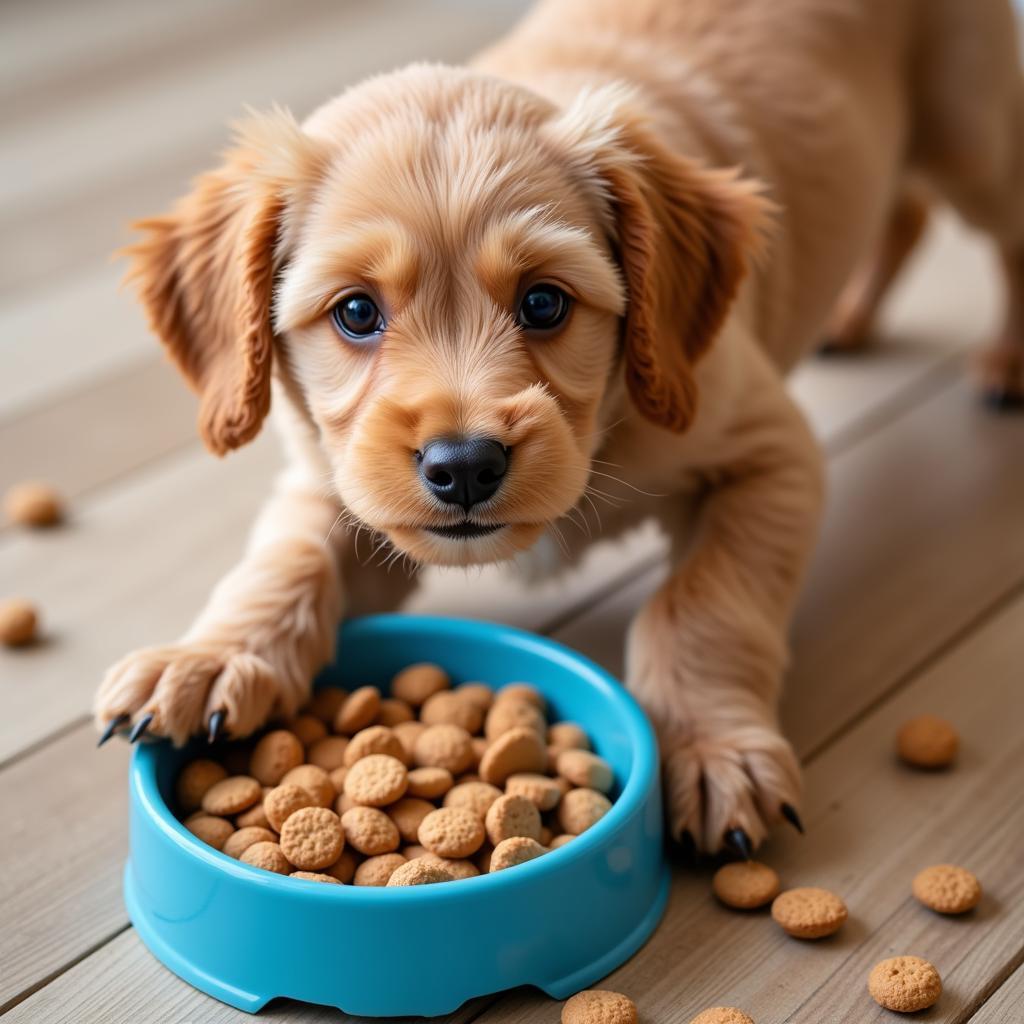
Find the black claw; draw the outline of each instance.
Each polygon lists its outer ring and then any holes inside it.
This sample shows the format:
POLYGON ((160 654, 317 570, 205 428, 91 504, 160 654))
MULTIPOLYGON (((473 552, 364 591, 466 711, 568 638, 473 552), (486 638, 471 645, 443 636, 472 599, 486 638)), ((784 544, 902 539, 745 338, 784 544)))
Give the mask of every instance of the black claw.
POLYGON ((128 714, 121 714, 108 721, 97 743, 97 747, 100 747, 106 743, 130 717, 128 714))
POLYGON ((753 859, 753 849, 751 841, 746 832, 741 828, 734 828, 727 831, 725 835, 725 841, 732 846, 742 855, 744 859, 749 860, 753 859))
POLYGON ((132 729, 129 735, 129 742, 134 745, 144 734, 150 725, 154 717, 153 712, 146 715, 137 722, 132 729))
POLYGON ((215 743, 221 736, 226 718, 226 711, 222 710, 217 710, 211 714, 208 723, 208 730, 207 737, 210 744, 215 743))
POLYGON ((799 814, 793 806, 787 803, 781 803, 780 810, 782 815, 802 836, 805 832, 805 830, 799 814))
POLYGON ((992 388, 983 393, 983 402, 987 408, 998 413, 1017 412, 1024 409, 1024 396, 1014 391, 992 388))

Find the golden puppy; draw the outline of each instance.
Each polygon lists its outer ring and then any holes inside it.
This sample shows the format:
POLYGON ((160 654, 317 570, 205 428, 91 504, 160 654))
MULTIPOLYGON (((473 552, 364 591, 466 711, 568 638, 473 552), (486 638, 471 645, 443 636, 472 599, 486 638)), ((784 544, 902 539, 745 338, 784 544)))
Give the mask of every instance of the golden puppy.
POLYGON ((815 532, 822 500, 821 455, 783 384, 783 372, 824 338, 843 348, 861 343, 878 300, 921 229, 920 182, 939 193, 1001 246, 1011 295, 1005 332, 982 364, 987 393, 1005 404, 1024 398, 1024 96, 1012 15, 1004 0, 544 0, 510 35, 466 69, 420 65, 366 82, 320 108, 301 126, 280 110, 242 125, 235 148, 167 215, 143 223, 131 270, 154 330, 201 399, 200 434, 218 455, 251 440, 272 406, 290 461, 256 527, 247 553, 178 644, 132 653, 109 672, 95 702, 99 728, 170 736, 177 744, 206 727, 242 736, 303 702, 315 671, 330 658, 338 617, 363 607, 396 607, 415 580, 358 561, 354 539, 364 526, 411 563, 468 565, 511 559, 573 516, 599 533, 587 482, 609 464, 618 510, 600 515, 603 537, 652 516, 673 540, 674 573, 637 616, 628 639, 628 684, 654 718, 662 744, 672 834, 704 850, 758 844, 781 814, 798 823, 799 767, 776 722, 776 702, 786 663, 786 627, 815 532))

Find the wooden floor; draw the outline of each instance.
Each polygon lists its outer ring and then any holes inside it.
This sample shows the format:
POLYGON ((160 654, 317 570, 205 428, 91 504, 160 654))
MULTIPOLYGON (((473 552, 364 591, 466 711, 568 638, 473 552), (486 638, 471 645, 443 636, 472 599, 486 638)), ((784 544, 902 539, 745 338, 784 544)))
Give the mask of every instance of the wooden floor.
MULTIPOLYGON (((0 488, 25 477, 49 478, 71 498, 72 520, 58 531, 28 536, 0 526, 0 596, 20 594, 37 601, 46 618, 46 641, 22 653, 0 653, 0 1016, 13 1022, 232 1022, 248 1019, 177 981, 146 952, 128 925, 118 886, 126 848, 125 745, 96 749, 87 706, 103 667, 130 647, 175 637, 215 579, 233 560, 278 455, 266 439, 219 464, 193 438, 194 405, 159 356, 108 260, 128 218, 159 210, 224 140, 223 124, 246 104, 285 102, 301 113, 348 82, 417 57, 456 60, 501 30, 519 12, 520 0, 375 0, 371 5, 321 0, 179 0, 174 4, 13 0, 0 8, 0 87, 5 92, 0 190, 0 488)), ((831 492, 825 532, 795 627, 795 660, 785 699, 785 723, 806 765, 806 838, 780 831, 763 852, 789 884, 825 884, 846 898, 852 919, 835 939, 804 945, 782 935, 764 914, 734 915, 714 905, 705 873, 677 870, 668 915, 648 945, 606 983, 635 997, 647 1023, 683 1024, 708 1004, 743 1006, 759 1024, 889 1020, 866 996, 865 975, 878 958, 904 952, 926 956, 940 968, 947 990, 926 1021, 1003 1024, 1024 1019, 1024 420, 980 411, 964 374, 968 352, 992 331, 1000 300, 986 246, 944 217, 890 304, 878 348, 854 360, 816 362, 799 371, 794 384, 829 452, 831 492), (903 718, 923 710, 950 717, 963 735, 963 758, 951 774, 922 776, 897 767, 891 755, 892 734, 903 718), (987 892, 982 906, 965 920, 939 919, 912 901, 909 881, 919 868, 940 861, 960 862, 978 872, 987 892)), ((624 623, 661 574, 658 541, 643 530, 619 548, 600 547, 568 583, 533 591, 488 571, 467 586, 462 575, 434 575, 416 606, 509 621, 553 635, 619 670, 624 623)), ((453 1021, 554 1023, 560 1006, 533 992, 516 992, 463 1007, 453 1021)), ((269 1021, 341 1022, 341 1013, 280 1002, 261 1014, 269 1021)))

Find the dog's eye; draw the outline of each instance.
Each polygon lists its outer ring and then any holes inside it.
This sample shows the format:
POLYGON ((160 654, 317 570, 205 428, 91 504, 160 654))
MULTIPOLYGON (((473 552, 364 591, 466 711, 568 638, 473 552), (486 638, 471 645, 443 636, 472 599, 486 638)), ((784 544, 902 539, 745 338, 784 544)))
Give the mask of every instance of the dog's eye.
POLYGON ((541 283, 533 286, 525 293, 521 301, 518 315, 519 323, 524 327, 535 330, 549 330, 561 324, 568 312, 571 305, 571 299, 563 290, 554 285, 541 283))
POLYGON ((351 339, 363 340, 384 330, 385 324, 382 314, 374 301, 368 295, 360 293, 345 296, 332 308, 332 318, 335 325, 342 334, 351 339))

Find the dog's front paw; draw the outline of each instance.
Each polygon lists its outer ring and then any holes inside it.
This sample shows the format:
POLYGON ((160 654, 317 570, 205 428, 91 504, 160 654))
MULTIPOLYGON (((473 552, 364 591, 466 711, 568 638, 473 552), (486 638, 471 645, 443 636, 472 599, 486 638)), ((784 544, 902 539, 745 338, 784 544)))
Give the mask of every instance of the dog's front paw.
POLYGON ((130 654, 109 669, 96 695, 93 715, 104 740, 115 732, 124 731, 135 741, 143 735, 169 737, 178 746, 200 731, 244 737, 264 724, 282 696, 281 682, 270 663, 250 651, 216 644, 186 643, 177 645, 141 649, 130 654))
POLYGON ((693 729, 666 728, 660 730, 666 815, 671 836, 684 845, 711 855, 727 847, 749 858, 773 825, 783 817, 802 830, 797 811, 800 798, 800 769, 790 744, 775 729, 760 722, 705 734, 693 729))

